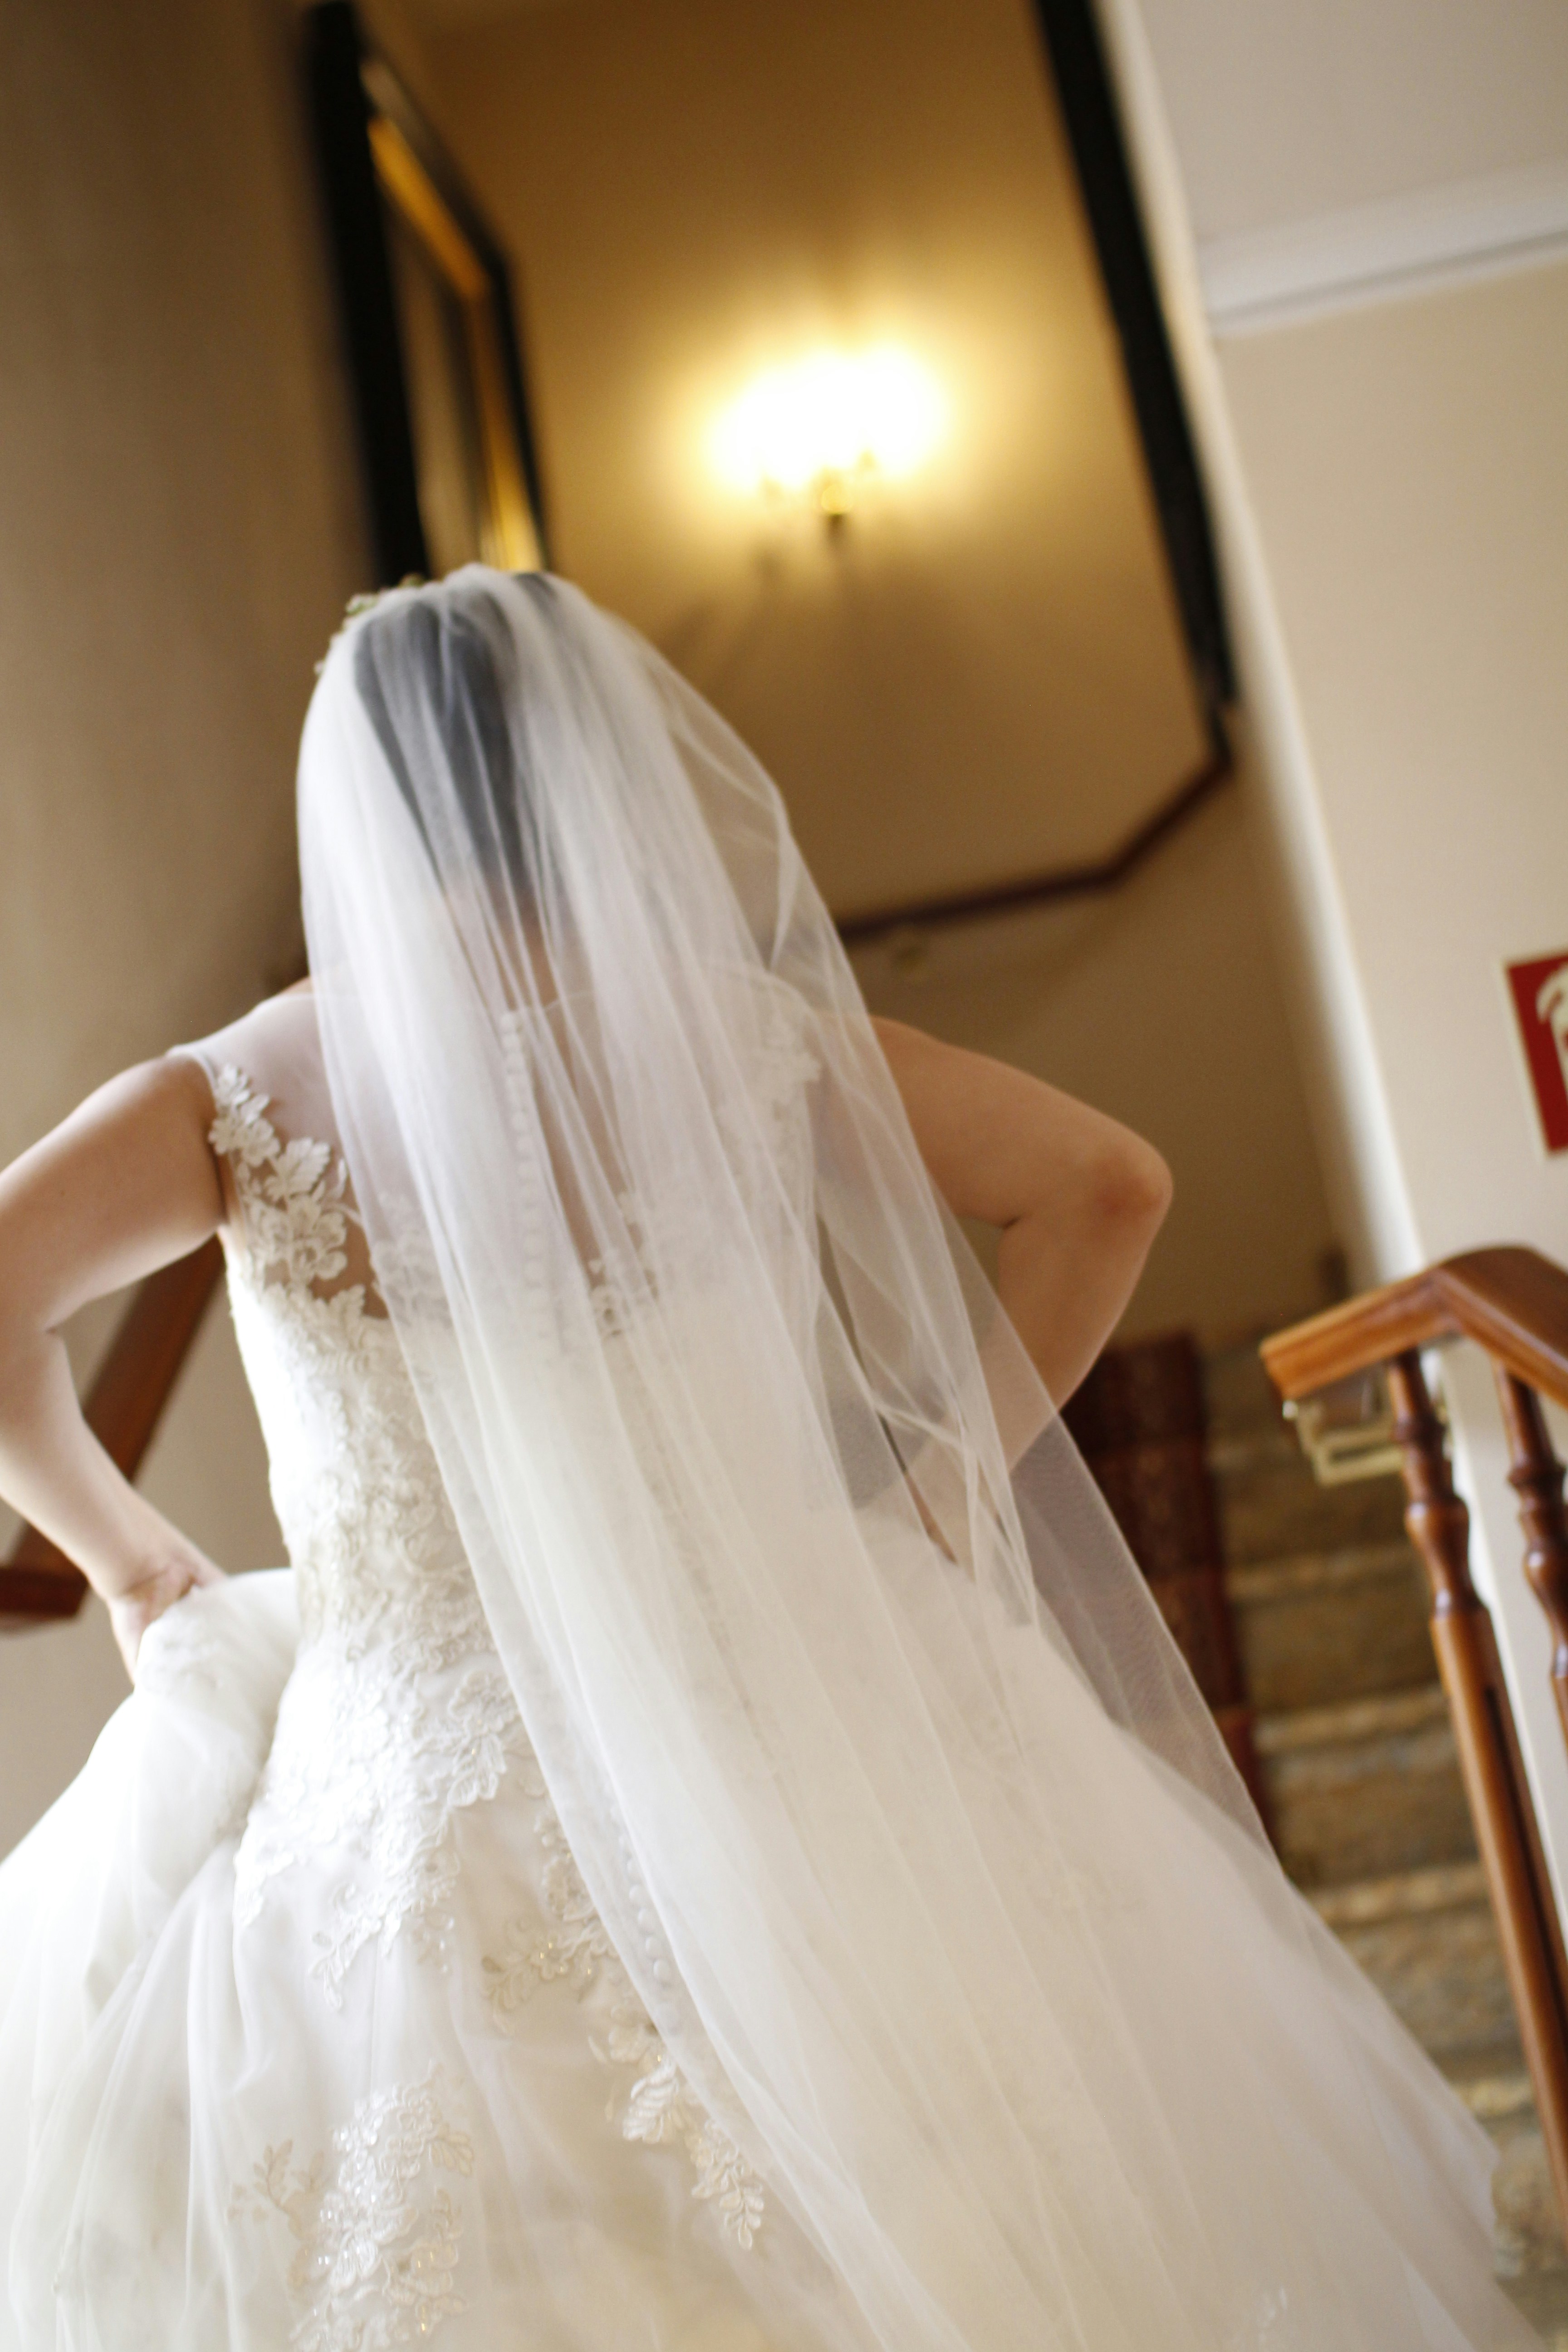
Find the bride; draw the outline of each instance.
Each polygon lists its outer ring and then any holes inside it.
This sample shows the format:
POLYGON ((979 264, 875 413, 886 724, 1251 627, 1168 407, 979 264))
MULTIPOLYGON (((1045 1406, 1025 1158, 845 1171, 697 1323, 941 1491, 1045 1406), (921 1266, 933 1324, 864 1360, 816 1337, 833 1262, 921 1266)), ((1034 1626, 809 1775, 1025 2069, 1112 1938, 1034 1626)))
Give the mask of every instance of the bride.
POLYGON ((330 650, 303 736, 299 826, 312 982, 108 1086, 0 1179, 0 1488, 103 1593, 135 1685, 79 1778, 0 1871, 0 2345, 8 2352, 364 2352, 431 2339, 459 2352, 1497 2352, 1534 2341, 1490 2279, 1488 2141, 1282 1877, 1192 1685, 1050 1403, 1079 1381, 1128 1297, 1169 1190, 1157 1156, 1110 1122, 1022 1076, 868 1017, 768 781, 716 717, 638 640, 561 582, 471 569, 359 612, 330 650), (57 1327, 71 1312, 217 1231, 291 1568, 229 1581, 117 1475, 79 1418, 57 1327), (966 1252, 954 1214, 1001 1227, 999 1304, 966 1252))

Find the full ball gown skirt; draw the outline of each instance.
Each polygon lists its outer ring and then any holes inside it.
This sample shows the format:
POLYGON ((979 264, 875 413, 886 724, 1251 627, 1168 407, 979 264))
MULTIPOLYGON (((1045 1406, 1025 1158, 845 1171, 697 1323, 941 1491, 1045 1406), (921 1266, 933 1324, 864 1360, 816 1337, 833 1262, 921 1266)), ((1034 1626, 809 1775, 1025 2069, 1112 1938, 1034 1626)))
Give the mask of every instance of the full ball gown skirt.
MULTIPOLYGON (((329 1146, 280 1142, 252 1085, 233 1066, 215 1069, 215 1143, 232 1171, 249 1242, 229 1253, 232 1310, 265 1433, 291 1567, 195 1591, 149 1630, 136 1682, 77 1781, 0 1870, 0 2236, 8 2250, 0 2347, 10 2352, 364 2352, 426 2341, 459 2352, 863 2352, 868 2337, 844 2285, 788 2209, 705 2114, 666 2054, 586 1897, 490 1642, 393 1329, 360 1285, 331 1288, 342 1265, 342 1172, 329 1146)), ((1453 2103, 1437 2098, 1423 2057, 1336 1951, 1285 1947, 1242 1899, 1227 1906, 1231 1864, 1063 1668, 1058 1725, 1089 1829, 1067 1899, 1102 1909, 1108 1931, 1147 1941, 1147 2007, 1126 2028, 1190 2059, 1193 2132, 1224 2124, 1223 2048, 1278 2084, 1278 2108, 1258 2126, 1287 2137, 1311 2108, 1323 2018, 1355 2048, 1388 2167, 1365 2190, 1365 2228, 1422 2247, 1398 2343, 1452 2352, 1468 2342, 1425 2284, 1451 2261, 1473 2307, 1489 2237, 1489 2145, 1453 2103)), ((1332 2327, 1247 2281, 1213 2352, 1336 2352, 1332 2327)), ((1488 2350, 1534 2340, 1486 2287, 1488 2350)), ((1335 2142, 1335 2116, 1314 2113, 1304 2178, 1335 2142)), ((1165 2342, 1156 2263, 1148 2300, 1147 2352, 1165 2342)), ((1233 2147, 1215 2195, 1245 2196, 1245 2158, 1233 2147)), ((1142 2258, 1141 2216, 1124 2224, 1130 2273, 1142 2258)), ((1342 2136, 1353 2177, 1364 2114, 1342 2136)))

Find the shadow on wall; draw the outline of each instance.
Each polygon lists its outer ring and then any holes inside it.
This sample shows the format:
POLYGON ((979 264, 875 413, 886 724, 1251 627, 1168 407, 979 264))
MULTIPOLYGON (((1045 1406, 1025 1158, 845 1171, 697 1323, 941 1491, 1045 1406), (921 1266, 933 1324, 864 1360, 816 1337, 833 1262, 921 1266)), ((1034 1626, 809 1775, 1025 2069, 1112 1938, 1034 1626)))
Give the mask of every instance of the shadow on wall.
POLYGON ((905 932, 856 951, 853 961, 871 1008, 1023 1066, 1111 1113, 1150 1138, 1172 1163, 1175 1202, 1123 1326, 1125 1335, 1189 1324, 1212 1336, 1266 1326, 1323 1303, 1323 1266, 1334 1239, 1252 866, 1244 794, 1232 790, 1207 805, 1118 893, 935 933, 905 932))

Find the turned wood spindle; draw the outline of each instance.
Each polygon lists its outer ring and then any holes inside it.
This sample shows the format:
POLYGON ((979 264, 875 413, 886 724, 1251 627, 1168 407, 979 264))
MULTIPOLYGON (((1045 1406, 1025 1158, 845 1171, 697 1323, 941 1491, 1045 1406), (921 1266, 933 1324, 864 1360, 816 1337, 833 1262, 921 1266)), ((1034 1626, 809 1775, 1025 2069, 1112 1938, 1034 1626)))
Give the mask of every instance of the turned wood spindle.
POLYGON ((1431 1592, 1433 1643, 1451 1713, 1458 1759, 1480 1850, 1560 2210, 1568 2219, 1568 1963, 1489 1614, 1474 1586, 1468 1567, 1468 1510, 1453 1487, 1443 1429, 1427 1390, 1417 1349, 1395 1356, 1386 1367, 1407 1496, 1406 1528, 1426 1566, 1431 1592))
POLYGON ((1560 1716, 1568 1737, 1568 1510, 1564 1505, 1564 1468, 1553 1451, 1540 1398, 1534 1391, 1500 1364, 1495 1367, 1502 1414, 1508 1433, 1512 1466, 1508 1475, 1519 1497, 1520 1518, 1526 1537, 1525 1573, 1548 1620, 1552 1640, 1552 1674, 1560 1716))
POLYGON ((1447 1454, 1444 1427, 1432 1403, 1417 1351, 1395 1357, 1387 1367, 1387 1379, 1395 1413, 1394 1436, 1402 1454, 1407 1500, 1405 1525, 1428 1572, 1434 1621, 1486 1612, 1469 1575, 1468 1510, 1454 1488, 1447 1454))
POLYGON ((1562 1471, 1549 1442, 1540 1398, 1568 1405, 1568 1267, 1511 1244, 1464 1252, 1331 1309, 1264 1342, 1264 1362, 1282 1399, 1302 1399, 1378 1363, 1388 1369, 1407 1496, 1406 1526, 1430 1583, 1432 1635, 1563 2218, 1568 2227, 1568 1956, 1490 1617, 1469 1579, 1468 1515, 1449 1475, 1441 1428, 1422 1376, 1421 1349, 1460 1338, 1482 1348, 1497 1370, 1528 1550, 1526 1570, 1552 1627, 1553 1687, 1564 1735, 1568 1737, 1568 1527, 1562 1471))

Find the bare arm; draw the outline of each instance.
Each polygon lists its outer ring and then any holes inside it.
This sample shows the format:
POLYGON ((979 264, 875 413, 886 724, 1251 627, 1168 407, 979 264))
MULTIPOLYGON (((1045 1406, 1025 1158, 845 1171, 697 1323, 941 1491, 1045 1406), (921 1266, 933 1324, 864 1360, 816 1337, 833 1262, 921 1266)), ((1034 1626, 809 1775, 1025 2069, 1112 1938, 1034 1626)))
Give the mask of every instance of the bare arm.
POLYGON ((0 1494, 78 1564, 107 1602, 129 1668, 145 1626, 194 1583, 212 1580, 219 1571, 118 1472, 79 1412, 59 1326, 79 1307, 118 1289, 192 1250, 220 1224, 224 1202, 205 1133, 212 1111, 205 1076, 189 1062, 172 1060, 141 1066, 101 1087, 51 1133, 0 1174, 0 1494))
POLYGON ((1034 1077, 982 1055, 948 1045, 901 1024, 879 1018, 874 1022, 924 1162, 952 1213, 999 1228, 998 1296, 1054 1400, 1061 1403, 1080 1382, 1117 1323, 1131 1294, 1172 1197, 1170 1172, 1155 1150, 1119 1123, 1034 1077))

